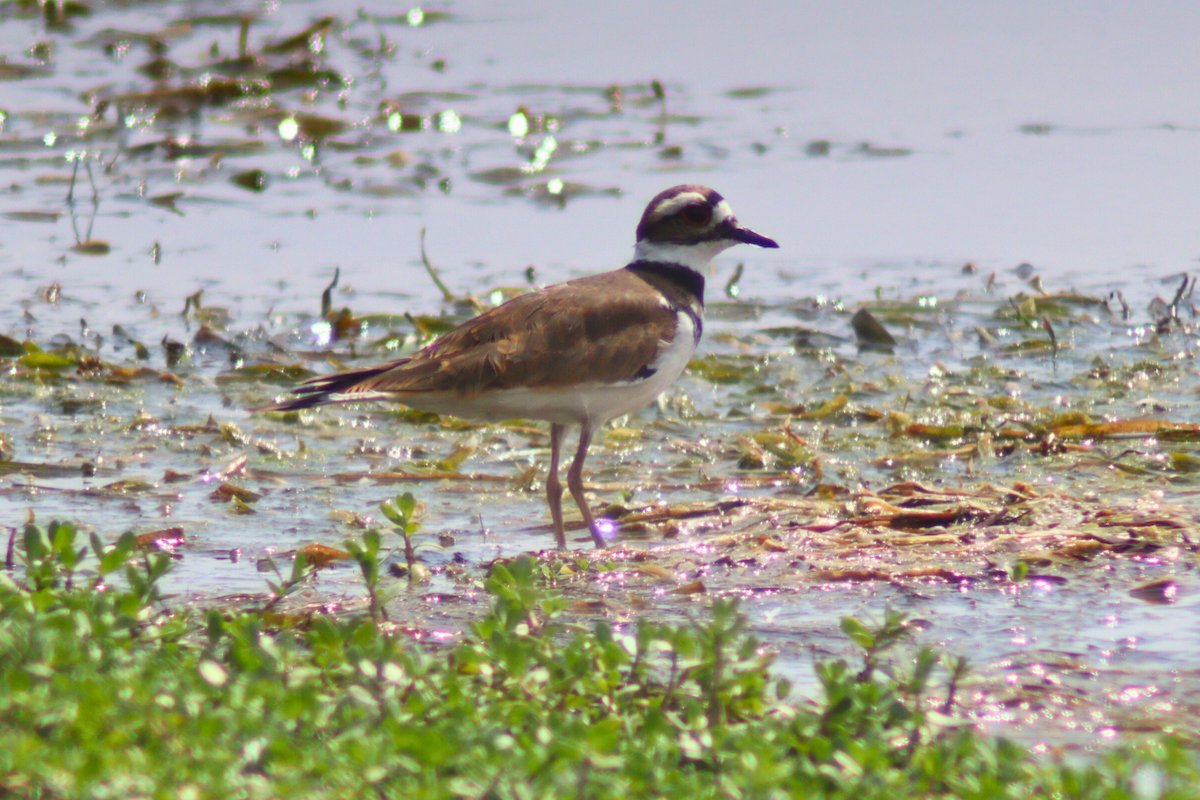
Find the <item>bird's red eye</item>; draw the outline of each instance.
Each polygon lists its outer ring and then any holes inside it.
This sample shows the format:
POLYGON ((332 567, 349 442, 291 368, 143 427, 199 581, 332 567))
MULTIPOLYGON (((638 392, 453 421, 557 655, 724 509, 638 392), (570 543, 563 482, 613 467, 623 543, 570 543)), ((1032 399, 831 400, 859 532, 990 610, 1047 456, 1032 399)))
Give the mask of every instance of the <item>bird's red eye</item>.
POLYGON ((694 225, 699 226, 706 225, 711 221, 712 215, 712 210, 707 204, 694 204, 688 206, 683 210, 682 214, 685 220, 694 225))

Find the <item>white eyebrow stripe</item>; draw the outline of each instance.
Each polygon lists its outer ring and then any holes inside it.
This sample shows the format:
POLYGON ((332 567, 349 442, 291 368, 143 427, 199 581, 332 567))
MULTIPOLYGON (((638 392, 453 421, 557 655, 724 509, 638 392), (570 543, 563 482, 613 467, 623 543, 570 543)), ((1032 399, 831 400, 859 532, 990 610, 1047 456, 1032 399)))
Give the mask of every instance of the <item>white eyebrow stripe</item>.
POLYGON ((654 208, 654 216, 664 217, 672 215, 687 206, 698 203, 708 203, 708 198, 702 194, 695 192, 684 192, 680 194, 662 201, 654 208))
POLYGON ((713 211, 713 222, 718 224, 728 219, 733 219, 733 214, 727 202, 723 198, 716 206, 713 211))

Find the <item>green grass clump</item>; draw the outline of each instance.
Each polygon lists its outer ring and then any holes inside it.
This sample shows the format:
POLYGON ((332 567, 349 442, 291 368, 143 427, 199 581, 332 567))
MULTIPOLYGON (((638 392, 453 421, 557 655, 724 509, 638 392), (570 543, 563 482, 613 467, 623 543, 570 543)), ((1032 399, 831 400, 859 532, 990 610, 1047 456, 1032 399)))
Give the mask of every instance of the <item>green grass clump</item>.
POLYGON ((905 635, 901 616, 892 614, 876 629, 848 619, 842 626, 865 653, 861 670, 837 660, 818 665, 823 697, 797 705, 730 601, 714 601, 709 619, 677 626, 643 622, 622 633, 602 621, 587 629, 563 620, 564 603, 545 591, 530 560, 495 567, 488 584, 495 605, 459 644, 438 651, 415 644, 365 615, 341 620, 319 615, 295 629, 271 629, 271 614, 210 610, 202 615, 169 610, 155 588, 171 561, 136 549, 132 535, 106 546, 96 537, 80 548, 72 524, 25 525, 15 551, 23 560, 0 577, 0 795, 23 797, 443 797, 500 798, 705 797, 918 798, 939 797, 1178 798, 1199 796, 1195 755, 1176 740, 1112 752, 1076 768, 1032 759, 1021 747, 976 735, 970 728, 938 725, 931 681, 939 660, 927 649, 900 667, 881 656, 905 635))

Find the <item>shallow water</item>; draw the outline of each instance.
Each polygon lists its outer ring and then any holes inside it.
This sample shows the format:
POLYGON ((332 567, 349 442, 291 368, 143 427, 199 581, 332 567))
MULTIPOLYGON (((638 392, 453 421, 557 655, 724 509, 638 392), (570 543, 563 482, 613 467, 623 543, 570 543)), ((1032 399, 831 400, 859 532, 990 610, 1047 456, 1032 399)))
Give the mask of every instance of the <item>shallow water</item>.
MULTIPOLYGON (((280 362, 330 370, 326 358, 389 358, 377 341, 391 332, 416 345, 406 313, 464 319, 468 311, 445 302, 420 263, 420 236, 451 292, 496 302, 501 288, 550 283, 624 264, 644 202, 667 185, 699 181, 721 190, 747 225, 780 241, 780 250, 734 249, 716 261, 701 359, 657 407, 633 416, 594 448, 589 464, 598 504, 709 503, 724 497, 800 496, 820 481, 875 490, 908 478, 938 485, 1015 481, 1195 519, 1192 442, 1116 441, 1055 460, 1017 449, 989 461, 960 457, 910 463, 887 456, 952 443, 895 441, 873 415, 901 411, 928 425, 962 422, 990 402, 993 418, 1035 424, 1077 410, 1097 420, 1197 419, 1191 295, 1161 334, 1154 328, 1196 257, 1200 58, 1192 46, 1200 9, 1166 4, 1125 9, 1099 4, 849 4, 615 4, 583 12, 559 3, 455 3, 434 9, 415 27, 407 14, 328 2, 239 5, 258 64, 235 74, 246 81, 308 61, 341 76, 173 114, 141 68, 158 40, 178 72, 162 86, 200 85, 238 51, 239 24, 225 4, 111 4, 58 29, 6 5, 0 53, 35 73, 1 83, 0 183, 0 332, 47 347, 80 343, 110 364, 170 370, 181 382, 21 374, 0 388, 10 459, 45 467, 5 475, 7 517, 71 515, 107 534, 182 526, 187 534, 172 589, 209 596, 264 591, 260 557, 353 534, 346 514, 374 515, 379 502, 410 487, 426 506, 425 530, 454 533, 449 549, 425 551, 435 579, 405 610, 425 628, 453 634, 478 608, 479 564, 548 543, 539 477, 527 491, 511 489, 528 466, 546 464, 546 435, 526 425, 464 429, 373 408, 332 410, 294 424, 246 412, 288 388, 241 378, 231 367, 280 362), (746 438, 779 431, 790 408, 796 432, 820 454, 824 479, 806 461, 778 482, 755 485, 746 438), (381 485, 374 476, 447 457, 461 444, 473 448, 461 471, 485 477, 381 485), (369 317, 357 343, 329 342, 319 296, 340 269, 332 304, 369 317), (859 352, 849 318, 866 303, 901 341, 894 353, 859 352), (217 471, 247 456, 238 481, 264 495, 246 515, 210 498, 217 471), (316 48, 264 52, 328 13, 338 18, 316 48), (1045 302, 1027 319, 1021 302, 1070 292, 1109 303, 1045 302), (1048 339, 1042 319, 1054 318, 1056 353, 1009 347, 1048 339), (307 115, 343 128, 314 139, 299 126, 307 115), (250 192, 229 179, 257 168, 267 188, 250 192), (849 413, 803 417, 845 393, 849 413), (163 337, 189 346, 184 361, 168 366, 163 337), (734 298, 721 292, 737 264, 746 264, 734 298), (469 567, 458 581, 445 569, 457 551, 469 567), (519 137, 509 127, 522 105, 531 130, 519 137), (202 289, 202 314, 184 313, 185 298, 202 289), (72 249, 85 239, 105 243, 103 256, 72 249), (114 324, 150 349, 143 362, 114 324), (401 112, 419 130, 393 130, 401 112), (206 321, 221 339, 195 339, 206 321), (100 491, 120 479, 149 485, 100 491)), ((670 562, 680 584, 702 576, 708 591, 741 592, 757 628, 802 680, 811 657, 847 650, 836 620, 893 602, 931 624, 923 638, 974 658, 980 673, 979 717, 1019 723, 1088 745, 1140 714, 1178 725, 1195 693, 1195 580, 1187 535, 1152 556, 1052 567, 1067 583, 959 587, 930 580, 911 593, 881 581, 811 582, 784 561, 819 556, 804 539, 750 567, 717 567, 703 527, 684 527, 678 541, 695 545, 691 563, 670 562), (1020 693, 1005 716, 995 701, 1019 676, 1079 689, 1077 716, 1022 714, 1020 693), (1128 595, 1130 585, 1166 574, 1178 580, 1178 601, 1154 606, 1128 595)), ((619 568, 580 595, 603 595, 612 619, 679 614, 704 600, 619 568)), ((352 568, 324 571, 313 601, 357 594, 352 568)), ((978 555, 1004 568, 1025 552, 978 555)), ((657 528, 636 548, 665 544, 657 528)))

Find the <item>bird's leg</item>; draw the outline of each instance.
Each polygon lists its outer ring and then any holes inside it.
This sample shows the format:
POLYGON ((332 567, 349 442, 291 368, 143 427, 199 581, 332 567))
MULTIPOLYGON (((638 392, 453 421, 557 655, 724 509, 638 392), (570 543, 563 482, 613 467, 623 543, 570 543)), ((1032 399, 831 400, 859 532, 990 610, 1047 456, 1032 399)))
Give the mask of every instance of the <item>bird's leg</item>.
POLYGON ((545 483, 548 503, 552 517, 555 538, 558 549, 565 550, 566 546, 561 503, 563 488, 558 475, 561 445, 565 435, 566 425, 554 423, 551 426, 551 458, 547 477, 545 483))
POLYGON ((598 529, 585 497, 582 478, 582 469, 588 450, 592 436, 591 423, 586 421, 581 424, 579 443, 574 460, 568 472, 568 488, 579 509, 597 548, 604 548, 606 544, 598 529))

